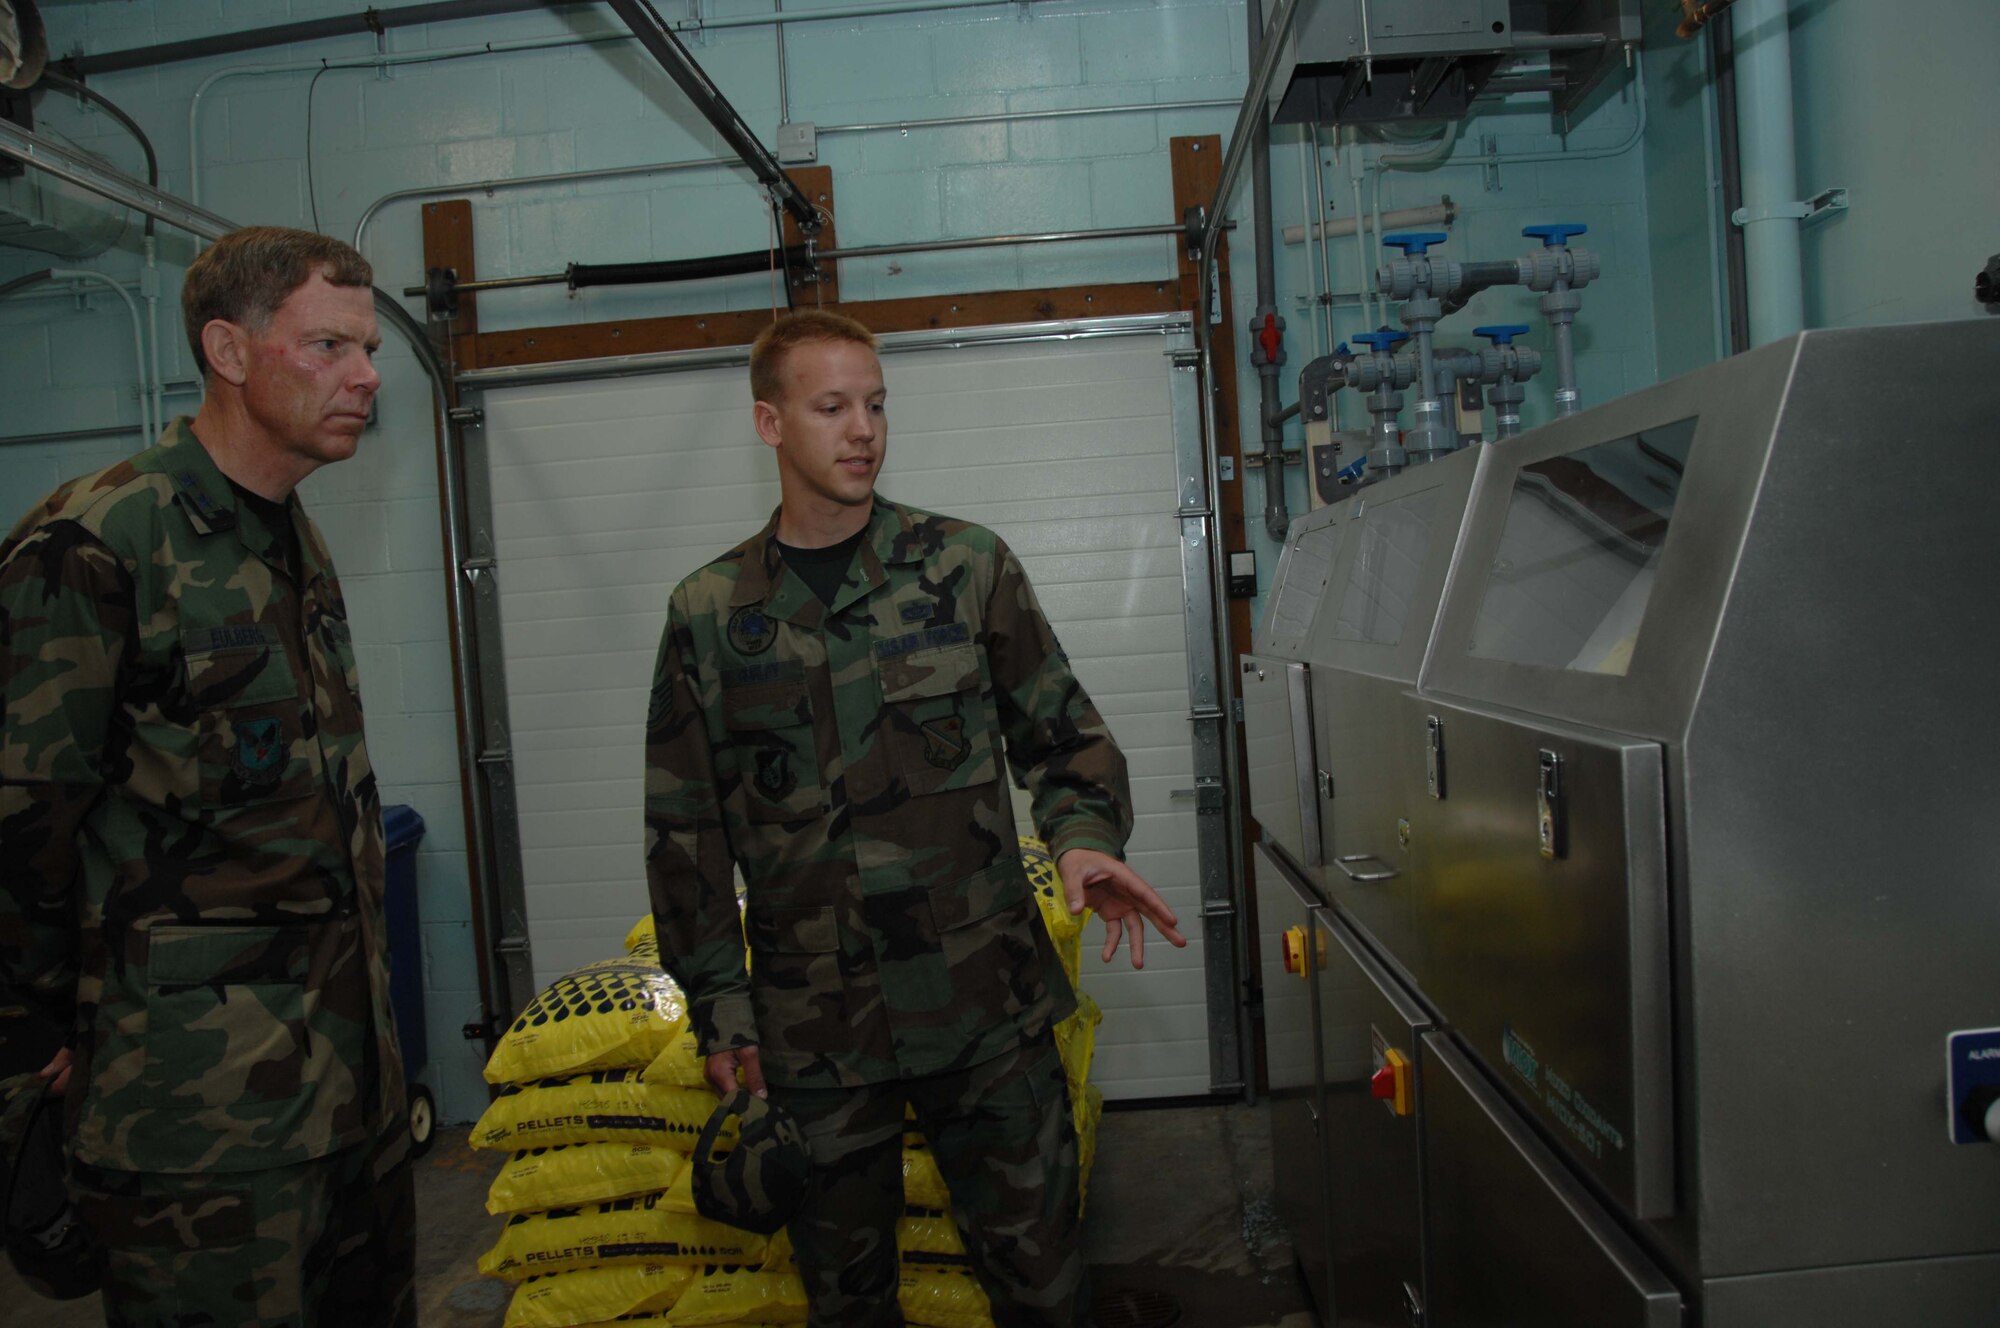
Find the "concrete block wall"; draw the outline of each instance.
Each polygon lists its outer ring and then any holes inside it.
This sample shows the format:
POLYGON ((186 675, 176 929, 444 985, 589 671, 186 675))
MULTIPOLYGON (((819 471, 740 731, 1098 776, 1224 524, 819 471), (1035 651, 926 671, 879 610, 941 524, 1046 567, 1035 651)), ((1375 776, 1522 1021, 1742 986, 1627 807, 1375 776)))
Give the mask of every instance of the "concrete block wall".
MULTIPOLYGON (((1242 5, 1234 0, 1037 0, 788 25, 784 92, 790 119, 821 125, 820 162, 832 168, 842 245, 1173 221, 1168 142, 1175 134, 1228 134, 1250 68, 1242 5), (1228 105, 1065 119, 851 130, 850 126, 1040 110, 1214 100, 1228 105)), ((379 49, 367 35, 102 76, 93 82, 146 126, 159 153, 163 187, 239 221, 313 225, 351 240, 366 209, 395 190, 726 155, 719 140, 630 41, 589 40, 623 32, 606 8, 583 4, 388 32, 379 48, 423 61, 383 69, 339 67, 379 49), (458 55, 485 44, 540 43, 537 49, 458 55)), ((466 1119, 484 1104, 477 1059, 457 1031, 478 1009, 455 753, 429 391, 414 361, 392 336, 382 355, 386 388, 359 458, 313 477, 303 494, 333 542, 355 621, 373 749, 388 801, 414 804, 429 824, 420 864, 433 1081, 446 1119, 466 1119)), ((1600 159, 1484 167, 1474 156, 1618 146, 1634 125, 1631 97, 1619 92, 1556 135, 1539 98, 1496 104, 1469 123, 1451 160, 1433 170, 1384 175, 1386 210, 1452 195, 1461 211, 1446 252, 1469 259, 1521 253, 1520 225, 1545 220, 1584 220, 1607 263, 1606 278, 1588 291, 1577 344, 1585 400, 1604 400, 1653 378, 1645 178, 1637 150, 1600 159)), ((704 166, 603 180, 472 191, 479 276, 553 273, 568 263, 688 257, 764 246, 769 208, 740 166, 704 166)), ((113 296, 0 300, 0 435, 124 426, 123 436, 0 449, 0 505, 10 520, 63 476, 89 470, 140 445, 127 315, 113 296)), ((909 255, 843 264, 843 295, 863 299, 1172 276, 1173 243, 1163 239, 909 255)), ((107 0, 45 7, 56 52, 116 50, 357 9, 349 0, 107 0)), ((493 329, 768 305, 771 281, 755 276, 669 287, 505 292, 482 302, 482 326, 493 329)), ((756 132, 772 141, 781 99, 774 29, 746 26, 683 34, 691 51, 756 132)), ((161 357, 171 413, 191 413, 199 400, 176 316, 180 273, 195 251, 187 236, 160 228, 161 357)), ((422 280, 418 201, 382 205, 362 242, 385 290, 422 280)), ((139 153, 107 115, 51 93, 37 105, 42 125, 139 174, 139 153)), ((1275 251, 1293 372, 1314 352, 1305 246, 1275 251)), ((1279 225, 1301 219, 1298 129, 1274 130, 1274 194, 1279 225)), ((1454 319, 1455 333, 1487 320, 1529 322, 1531 345, 1548 346, 1532 295, 1494 292, 1454 319)), ((1237 327, 1250 322, 1256 237, 1247 224, 1232 235, 1237 327)), ((137 228, 87 265, 136 285, 143 271, 137 228)), ((1348 216, 1347 159, 1327 149, 1329 216, 1348 216)), ((1332 245, 1333 287, 1352 291, 1362 275, 1351 238, 1332 245)), ((0 248, 0 281, 50 264, 44 256, 0 248)), ((710 0, 711 20, 769 13, 766 0, 710 0)), ((1243 435, 1254 440, 1255 381, 1242 354, 1243 435)), ((1529 421, 1548 416, 1549 386, 1530 388, 1529 421)), ((1336 339, 1361 329, 1359 312, 1338 309, 1336 339)), ((1252 520, 1266 578, 1277 551, 1252 520)), ((1305 510, 1304 478, 1293 468, 1289 506, 1305 510)), ((1248 172, 1230 210, 1248 221, 1248 172)), ((786 12, 828 7, 834 0, 792 0, 786 12)))

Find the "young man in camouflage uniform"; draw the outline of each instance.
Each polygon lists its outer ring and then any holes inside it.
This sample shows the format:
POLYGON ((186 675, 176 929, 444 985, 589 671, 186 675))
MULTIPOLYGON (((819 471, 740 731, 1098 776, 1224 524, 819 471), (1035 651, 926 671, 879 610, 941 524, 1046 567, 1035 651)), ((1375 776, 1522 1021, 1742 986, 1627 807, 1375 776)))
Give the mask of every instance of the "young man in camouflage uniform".
POLYGON ((111 1325, 397 1325, 414 1323, 412 1205, 402 1071, 389 1014, 382 827, 343 598, 322 538, 292 492, 310 472, 353 455, 379 381, 370 358, 379 341, 367 262, 346 245, 311 233, 254 227, 207 249, 186 272, 182 310, 206 394, 198 417, 177 419, 156 447, 59 489, 26 515, 0 548, 0 686, 6 706, 0 770, 0 979, 8 999, 36 1003, 73 1035, 46 1073, 65 1092, 78 1207, 111 1253, 105 1307, 111 1325))
POLYGON ((873 491, 887 441, 882 375, 869 332, 848 319, 812 312, 778 320, 752 348, 753 423, 778 460, 782 504, 764 530, 691 576, 672 593, 648 717, 646 811, 649 881, 664 962, 685 989, 710 1080, 720 1093, 742 1081, 800 1119, 815 1165, 807 1199, 790 1229, 817 1328, 895 1326, 904 1103, 912 1106, 952 1191, 954 1211, 1001 1328, 1068 1328, 1078 1311, 1077 1151, 1066 1086, 1051 1027, 1075 1008, 1020 861, 1003 761, 1031 793, 1036 826, 1058 861, 1073 912, 1092 906, 1107 923, 1106 961, 1127 936, 1139 967, 1146 918, 1180 946, 1175 915, 1119 856, 1132 824, 1124 760, 1070 669, 1013 553, 992 531, 890 502, 873 491), (748 883, 740 921, 731 867, 748 883))

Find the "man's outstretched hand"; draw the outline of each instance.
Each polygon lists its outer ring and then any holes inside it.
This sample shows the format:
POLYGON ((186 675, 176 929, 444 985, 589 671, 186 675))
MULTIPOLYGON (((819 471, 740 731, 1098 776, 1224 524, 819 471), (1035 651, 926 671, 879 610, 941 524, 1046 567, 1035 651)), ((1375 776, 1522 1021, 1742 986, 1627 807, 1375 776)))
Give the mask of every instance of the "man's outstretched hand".
POLYGON ((1108 964, 1117 952, 1122 937, 1129 936, 1132 967, 1143 968, 1145 921, 1149 918, 1162 935, 1176 947, 1185 947, 1186 940, 1177 928, 1178 918, 1153 888, 1129 866, 1112 856, 1093 849, 1073 848, 1062 853, 1057 865, 1064 885, 1069 911, 1074 917, 1089 907, 1105 921, 1106 941, 1100 958, 1108 964))

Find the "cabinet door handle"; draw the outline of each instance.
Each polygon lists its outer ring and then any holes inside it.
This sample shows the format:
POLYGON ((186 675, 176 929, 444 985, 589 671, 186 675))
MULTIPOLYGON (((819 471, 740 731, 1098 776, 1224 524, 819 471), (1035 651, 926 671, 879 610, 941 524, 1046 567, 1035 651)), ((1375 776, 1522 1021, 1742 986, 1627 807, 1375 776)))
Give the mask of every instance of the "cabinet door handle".
POLYGON ((1335 857, 1335 865, 1348 879, 1357 883, 1372 883, 1395 879, 1400 873, 1372 854, 1358 854, 1335 857), (1371 872, 1356 871, 1350 864, 1377 862, 1386 870, 1371 872))

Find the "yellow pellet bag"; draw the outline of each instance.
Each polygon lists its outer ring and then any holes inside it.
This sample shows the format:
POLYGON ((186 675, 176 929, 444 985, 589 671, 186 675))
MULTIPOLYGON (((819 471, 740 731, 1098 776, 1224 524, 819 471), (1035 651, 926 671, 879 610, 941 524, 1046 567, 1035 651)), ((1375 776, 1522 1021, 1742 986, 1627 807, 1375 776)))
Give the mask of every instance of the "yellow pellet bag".
POLYGON ((994 1328, 988 1298, 970 1270, 918 1264, 906 1260, 900 1272, 898 1300, 906 1321, 914 1328, 994 1328))
POLYGON ((658 1206, 656 1195, 576 1208, 564 1208, 511 1216, 497 1244, 480 1259, 479 1269, 485 1275, 515 1282, 537 1274, 563 1272, 599 1264, 660 1262, 699 1265, 715 1263, 756 1264, 765 1257, 766 1238, 703 1218, 668 1212, 658 1206))
POLYGON ((696 1279, 700 1270, 688 1265, 650 1262, 596 1266, 564 1273, 529 1278, 518 1286, 509 1305, 504 1328, 572 1328, 576 1325, 606 1321, 627 1315, 669 1309, 696 1279))
MULTIPOLYGON (((547 1147, 558 1144, 617 1142, 654 1144, 685 1154, 690 1152, 717 1101, 707 1090, 644 1084, 636 1068, 590 1072, 546 1080, 505 1093, 489 1105, 471 1132, 472 1147, 508 1151, 547 1147)), ((733 1122, 722 1137, 732 1141, 733 1122)))
POLYGON ((664 1322, 676 1325, 737 1325, 749 1322, 776 1324, 805 1323, 809 1316, 805 1289, 798 1275, 738 1267, 713 1267, 705 1270, 674 1304, 664 1322))
POLYGON ((948 1212, 906 1205, 904 1215, 898 1220, 896 1236, 899 1253, 962 1256, 966 1253, 958 1228, 948 1212))
POLYGON ((655 921, 652 914, 648 913, 635 923, 624 938, 623 948, 629 955, 644 946, 650 946, 657 954, 657 938, 655 921))
POLYGON ((1083 1212, 1089 1179, 1094 1162, 1104 1104, 1103 1094, 1095 1084, 1088 1084, 1074 1106, 1074 1122, 1079 1142, 1079 1213, 1083 1212))
POLYGON ((1072 987, 1076 987, 1080 980, 1081 938, 1084 924, 1092 914, 1087 910, 1080 916, 1069 913, 1067 899, 1057 866, 1042 841, 1034 837, 1019 836, 1020 853, 1045 926, 1072 987))
POLYGON ((903 1155, 903 1192, 905 1205, 929 1209, 948 1210, 951 1204, 949 1192, 935 1157, 918 1135, 914 1140, 906 1134, 903 1155))
POLYGON ((486 1208, 493 1215, 603 1202, 667 1189, 688 1170, 686 1157, 661 1144, 627 1143, 587 1143, 518 1150, 502 1169, 490 1188, 486 1208))
POLYGON ((1054 1025, 1054 1034, 1073 1100, 1079 1096, 1088 1078, 1094 1051, 1096 1031, 1103 1017, 1101 1007, 1089 994, 1078 991, 1076 1012, 1054 1025))
POLYGON ((687 1014, 683 995, 656 962, 633 954, 592 964, 559 978, 534 999, 509 1027, 484 1071, 489 1083, 523 1083, 587 1070, 646 1066, 686 1028, 687 1014))
POLYGON ((705 1060, 699 1053, 697 1039, 693 1031, 685 1031, 677 1037, 659 1053, 643 1071, 642 1078, 646 1083, 691 1087, 706 1087, 705 1060))

